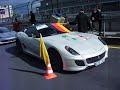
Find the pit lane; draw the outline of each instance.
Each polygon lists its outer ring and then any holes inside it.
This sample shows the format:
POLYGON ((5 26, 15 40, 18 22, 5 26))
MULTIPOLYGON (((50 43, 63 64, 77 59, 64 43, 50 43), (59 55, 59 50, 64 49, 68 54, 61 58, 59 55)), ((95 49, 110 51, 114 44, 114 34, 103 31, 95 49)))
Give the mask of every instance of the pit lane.
POLYGON ((106 61, 106 62, 96 67, 90 68, 86 70, 79 72, 55 72, 55 73, 57 76, 58 77, 52 80, 46 80, 43 75, 46 73, 45 68, 45 66, 43 62, 39 61, 39 59, 35 58, 25 54, 18 55, 17 50, 16 52, 16 47, 15 43, 13 43, 11 44, 1 45, 0 48, 0 90, 119 90, 120 86, 120 72, 119 68, 120 64, 120 49, 118 48, 114 48, 110 47, 109 52, 109 57, 106 61))

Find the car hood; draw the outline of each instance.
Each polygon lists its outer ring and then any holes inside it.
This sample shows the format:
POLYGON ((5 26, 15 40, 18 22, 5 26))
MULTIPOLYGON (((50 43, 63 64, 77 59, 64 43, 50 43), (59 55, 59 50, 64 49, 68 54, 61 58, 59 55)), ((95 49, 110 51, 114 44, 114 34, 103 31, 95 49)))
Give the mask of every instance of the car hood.
POLYGON ((8 38, 15 37, 16 33, 15 31, 10 31, 12 32, 0 33, 0 38, 8 38))
POLYGON ((52 45, 57 48, 61 49, 62 47, 62 49, 66 47, 64 46, 68 46, 70 47, 76 51, 80 54, 88 54, 98 51, 104 47, 102 46, 104 46, 100 40, 98 40, 98 36, 91 34, 84 33, 74 32, 70 32, 72 33, 67 33, 58 35, 50 36, 46 38, 44 38, 45 43, 48 43, 52 45))

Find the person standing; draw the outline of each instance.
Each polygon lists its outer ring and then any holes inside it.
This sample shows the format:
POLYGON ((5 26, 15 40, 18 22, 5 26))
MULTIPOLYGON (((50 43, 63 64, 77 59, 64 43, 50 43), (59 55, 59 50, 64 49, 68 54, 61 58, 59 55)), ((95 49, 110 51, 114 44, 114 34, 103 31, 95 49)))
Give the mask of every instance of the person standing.
POLYGON ((102 35, 101 31, 102 27, 102 16, 101 11, 98 7, 97 14, 99 27, 99 36, 101 36, 102 35))
POLYGON ((14 31, 19 32, 21 29, 21 24, 23 24, 19 21, 18 20, 16 17, 15 20, 13 24, 13 29, 14 31))
POLYGON ((36 23, 36 19, 34 14, 31 10, 30 13, 30 20, 29 20, 31 24, 35 24, 36 23))
POLYGON ((75 21, 69 22, 68 23, 68 24, 73 25, 79 24, 78 25, 78 32, 83 32, 84 33, 90 30, 91 28, 91 24, 89 19, 87 15, 85 13, 84 15, 84 10, 82 9, 80 9, 80 13, 78 14, 74 20, 75 21))
POLYGON ((97 10, 95 9, 93 9, 91 14, 90 18, 92 22, 92 28, 95 29, 97 29, 95 27, 95 23, 96 23, 98 18, 96 17, 98 17, 97 14, 97 10))
POLYGON ((91 18, 92 24, 92 28, 95 29, 95 23, 98 23, 99 30, 98 28, 99 32, 99 35, 103 34, 101 33, 102 25, 102 19, 101 10, 99 9, 95 9, 92 11, 91 18))

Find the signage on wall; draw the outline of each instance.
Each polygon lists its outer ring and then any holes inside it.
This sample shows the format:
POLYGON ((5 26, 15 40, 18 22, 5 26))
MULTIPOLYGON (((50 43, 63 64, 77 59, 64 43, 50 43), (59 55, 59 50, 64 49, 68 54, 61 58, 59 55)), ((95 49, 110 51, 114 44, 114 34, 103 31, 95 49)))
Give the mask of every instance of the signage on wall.
POLYGON ((0 14, 5 14, 5 9, 0 9, 0 14))

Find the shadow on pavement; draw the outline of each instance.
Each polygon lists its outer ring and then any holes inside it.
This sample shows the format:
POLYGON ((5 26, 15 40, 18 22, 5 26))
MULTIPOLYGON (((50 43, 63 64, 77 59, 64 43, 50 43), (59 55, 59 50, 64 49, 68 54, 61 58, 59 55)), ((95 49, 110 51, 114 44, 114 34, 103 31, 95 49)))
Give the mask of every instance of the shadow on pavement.
POLYGON ((19 69, 10 68, 8 68, 16 71, 25 72, 31 73, 43 76, 46 74, 44 73, 40 73, 32 71, 19 69))
MULTIPOLYGON (((11 57, 12 58, 18 57, 19 58, 23 61, 31 66, 39 69, 46 70, 46 65, 45 67, 44 61, 40 60, 40 59, 33 56, 28 55, 24 53, 23 54, 19 54, 17 51, 17 50, 16 46, 12 46, 14 47, 10 47, 6 49, 7 52, 15 56, 11 57)), ((60 71, 56 70, 58 71, 53 71, 55 72, 63 74, 76 74, 81 72, 85 70, 79 71, 70 71, 58 70, 60 71)), ((18 69, 12 68, 9 69, 25 72, 29 72, 37 74, 43 75, 43 73, 38 73, 33 71, 25 70, 18 69)), ((91 69, 94 67, 90 67, 87 69, 91 69)))
MULTIPOLYGON (((12 46, 14 47, 10 47, 6 49, 7 52, 15 56, 11 57, 12 58, 18 57, 19 58, 23 61, 30 65, 30 66, 40 69, 45 70, 46 69, 45 66, 44 61, 41 60, 37 58, 30 55, 24 54, 26 53, 20 54, 18 53, 17 50, 16 46, 12 46)), ((18 60, 17 58, 16 60, 18 60)))

